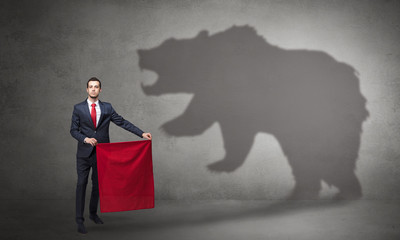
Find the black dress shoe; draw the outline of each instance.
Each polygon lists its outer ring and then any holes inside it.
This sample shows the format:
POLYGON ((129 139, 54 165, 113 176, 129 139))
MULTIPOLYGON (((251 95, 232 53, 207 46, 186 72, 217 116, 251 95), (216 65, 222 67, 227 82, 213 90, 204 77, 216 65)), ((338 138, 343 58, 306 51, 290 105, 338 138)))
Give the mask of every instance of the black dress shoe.
POLYGON ((83 223, 78 223, 77 231, 82 234, 86 234, 87 232, 87 231, 83 223))
POLYGON ((103 221, 97 216, 99 215, 95 215, 88 217, 97 224, 103 224, 103 221))

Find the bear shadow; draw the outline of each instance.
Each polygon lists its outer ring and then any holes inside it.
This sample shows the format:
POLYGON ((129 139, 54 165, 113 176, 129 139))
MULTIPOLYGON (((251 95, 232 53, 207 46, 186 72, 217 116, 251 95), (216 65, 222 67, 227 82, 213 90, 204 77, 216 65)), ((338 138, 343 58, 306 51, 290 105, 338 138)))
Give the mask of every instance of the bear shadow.
POLYGON ((201 31, 196 37, 188 39, 167 39, 159 46, 149 49, 138 50, 140 68, 153 71, 159 76, 157 82, 150 86, 142 86, 144 93, 148 95, 156 95, 178 93, 190 93, 194 96, 184 113, 176 118, 162 125, 164 131, 173 136, 195 136, 201 134, 217 121, 220 125, 226 154, 224 158, 208 166, 212 172, 233 172, 243 164, 253 144, 257 133, 262 132, 272 134, 278 141, 290 166, 296 184, 288 199, 318 199, 322 181, 338 189, 337 199, 359 199, 362 195, 361 185, 355 173, 362 130, 362 124, 369 115, 366 106, 366 100, 360 91, 358 75, 352 66, 338 61, 328 54, 321 51, 297 49, 285 49, 269 44, 252 26, 234 26, 224 31, 211 35, 206 31, 201 31))

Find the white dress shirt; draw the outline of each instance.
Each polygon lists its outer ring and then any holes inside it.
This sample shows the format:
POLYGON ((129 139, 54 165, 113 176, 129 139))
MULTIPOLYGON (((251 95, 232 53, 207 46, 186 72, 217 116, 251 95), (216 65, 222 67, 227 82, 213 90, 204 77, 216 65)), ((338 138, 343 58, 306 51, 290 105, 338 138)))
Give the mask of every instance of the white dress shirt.
MULTIPOLYGON (((96 126, 97 128, 98 124, 101 114, 101 110, 99 105, 99 101, 98 100, 95 102, 93 102, 97 105, 95 106, 96 112, 96 126)), ((91 113, 92 107, 92 105, 91 107, 92 103, 88 98, 87 100, 88 105, 89 109, 90 114, 91 113)))

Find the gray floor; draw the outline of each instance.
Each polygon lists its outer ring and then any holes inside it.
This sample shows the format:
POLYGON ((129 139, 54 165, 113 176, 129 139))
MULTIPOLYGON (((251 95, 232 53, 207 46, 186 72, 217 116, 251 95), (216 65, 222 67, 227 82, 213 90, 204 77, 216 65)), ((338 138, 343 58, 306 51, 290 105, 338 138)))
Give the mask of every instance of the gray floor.
POLYGON ((77 234, 74 222, 74 207, 73 200, 1 200, 0 239, 112 239, 138 239, 143 240, 150 239, 154 240, 161 239, 185 240, 206 239, 269 239, 278 240, 305 239, 309 240, 318 239, 379 240, 400 239, 400 201, 370 201, 366 200, 354 201, 244 201, 229 200, 209 201, 156 201, 156 209, 99 214, 106 224, 96 225, 90 221, 86 221, 86 226, 89 233, 85 235, 77 234))

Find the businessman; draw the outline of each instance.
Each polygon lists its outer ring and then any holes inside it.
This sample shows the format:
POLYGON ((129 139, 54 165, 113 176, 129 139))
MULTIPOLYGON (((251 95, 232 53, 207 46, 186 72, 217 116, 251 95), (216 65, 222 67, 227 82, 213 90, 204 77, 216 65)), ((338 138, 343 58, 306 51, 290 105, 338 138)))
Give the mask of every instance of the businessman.
POLYGON ((150 140, 152 139, 151 133, 146 133, 116 113, 111 104, 99 101, 99 95, 101 91, 101 83, 99 79, 92 77, 87 81, 87 88, 88 98, 84 101, 74 106, 70 133, 78 142, 76 158, 77 158, 77 168, 78 180, 76 190, 76 220, 78 232, 84 234, 88 233, 84 225, 84 219, 83 215, 85 203, 85 196, 90 168, 92 168, 92 173, 91 177, 92 183, 92 189, 89 210, 90 216, 88 217, 97 224, 104 224, 97 214, 99 195, 96 153, 96 145, 99 143, 109 143, 109 124, 112 122, 128 131, 133 133, 140 137, 150 140))

